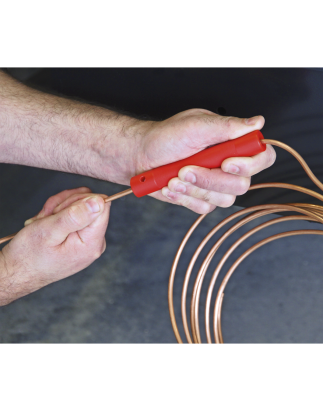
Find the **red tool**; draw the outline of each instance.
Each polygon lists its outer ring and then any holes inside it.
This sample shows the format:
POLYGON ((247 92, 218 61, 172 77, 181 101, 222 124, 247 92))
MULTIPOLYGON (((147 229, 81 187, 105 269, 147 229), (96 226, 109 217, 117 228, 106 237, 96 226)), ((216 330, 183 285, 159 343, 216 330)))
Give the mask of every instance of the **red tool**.
POLYGON ((141 197, 159 190, 168 185, 169 180, 178 176, 179 170, 185 166, 190 165, 194 165, 211 169, 220 167, 224 160, 231 157, 250 157, 266 150, 266 144, 262 143, 263 135, 258 129, 239 138, 215 145, 185 159, 181 160, 141 173, 131 178, 130 182, 131 188, 115 195, 109 197, 105 201, 110 201, 133 192, 137 197, 141 197))

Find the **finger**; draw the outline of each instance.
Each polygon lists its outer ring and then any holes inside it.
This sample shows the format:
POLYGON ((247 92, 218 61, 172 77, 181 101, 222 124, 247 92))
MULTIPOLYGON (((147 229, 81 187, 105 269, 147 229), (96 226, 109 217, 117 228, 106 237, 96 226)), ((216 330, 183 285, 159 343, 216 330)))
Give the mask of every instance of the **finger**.
POLYGON ((69 250, 75 246, 75 242, 81 241, 85 247, 84 254, 91 256, 93 260, 99 258, 106 249, 105 233, 108 225, 110 209, 111 204, 104 203, 104 209, 102 213, 91 223, 86 227, 81 230, 79 230, 75 233, 71 233, 67 238, 62 244, 62 247, 65 247, 69 250))
POLYGON ((60 204, 68 198, 74 194, 91 193, 91 190, 87 187, 82 187, 73 189, 67 190, 65 190, 49 198, 44 205, 43 210, 39 213, 39 217, 45 217, 52 214, 53 210, 60 204))
POLYGON ((191 197, 199 199, 216 206, 223 207, 223 208, 230 207, 235 202, 236 196, 232 194, 224 194, 219 192, 207 190, 196 186, 190 183, 184 183, 179 180, 179 178, 174 178, 169 181, 168 188, 173 193, 181 193, 191 197))
POLYGON ((43 218, 48 216, 52 214, 55 208, 69 197, 75 194, 90 193, 92 193, 90 189, 86 187, 82 187, 78 188, 69 190, 65 190, 49 198, 44 205, 42 210, 34 217, 28 220, 26 220, 24 225, 26 226, 30 224, 37 219, 43 218))
MULTIPOLYGON (((78 232, 94 223, 106 209, 106 205, 109 209, 109 203, 105 203, 101 196, 97 195, 92 195, 75 203, 56 214, 47 217, 46 231, 43 235, 48 238, 49 243, 52 245, 58 245, 64 242, 69 235, 69 234, 78 232)), ((78 239, 83 242, 81 237, 78 239)))
POLYGON ((107 228, 109 219, 111 203, 105 203, 103 199, 104 208, 101 214, 93 221, 87 226, 83 229, 78 231, 78 234, 84 243, 89 245, 93 245, 101 250, 103 242, 105 241, 105 235, 107 228))
POLYGON ((188 196, 184 194, 178 193, 174 193, 170 191, 168 187, 164 187, 161 191, 163 196, 165 196, 170 202, 174 204, 183 206, 199 214, 205 214, 209 213, 214 210, 216 206, 212 204, 199 199, 188 196))
MULTIPOLYGON (((219 168, 215 169, 209 169, 196 166, 185 166, 179 172, 179 178, 177 179, 170 180, 171 186, 168 187, 173 191, 177 191, 175 185, 190 183, 193 187, 185 185, 185 189, 192 190, 186 194, 194 196, 193 188, 194 186, 205 190, 226 194, 239 195, 246 193, 250 186, 250 178, 242 177, 227 173, 219 168)), ((178 187, 179 192, 185 193, 184 188, 178 187)))
MULTIPOLYGON (((263 128, 265 121, 264 117, 260 115, 249 118, 242 118, 234 117, 218 116, 219 118, 217 122, 214 118, 214 121, 217 128, 217 132, 220 136, 224 136, 224 141, 237 138, 255 130, 259 130, 263 128)), ((206 118, 214 117, 213 116, 206 114, 206 118)))
MULTIPOLYGON (((84 198, 88 197, 88 193, 83 193, 85 194, 79 193, 78 193, 69 197, 64 201, 60 204, 54 209, 52 214, 56 214, 60 211, 64 209, 69 206, 75 202, 84 198)), ((100 195, 103 199, 108 197, 107 195, 101 194, 97 194, 100 195)))
POLYGON ((246 177, 250 177, 269 167, 275 163, 276 157, 276 153, 274 149, 271 145, 267 145, 266 151, 251 157, 241 157, 231 158, 224 160, 221 166, 222 170, 228 173, 246 177))

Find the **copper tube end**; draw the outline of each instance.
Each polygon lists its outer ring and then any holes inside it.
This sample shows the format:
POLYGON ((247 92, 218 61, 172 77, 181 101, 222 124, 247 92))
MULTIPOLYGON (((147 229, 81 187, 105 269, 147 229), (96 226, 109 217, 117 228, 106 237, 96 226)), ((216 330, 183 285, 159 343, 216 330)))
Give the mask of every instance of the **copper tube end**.
POLYGON ((133 193, 132 189, 130 188, 126 190, 121 192, 108 197, 104 201, 107 203, 127 195, 133 193))
POLYGON ((17 232, 13 234, 0 239, 0 244, 4 243, 12 239, 18 232, 17 232))

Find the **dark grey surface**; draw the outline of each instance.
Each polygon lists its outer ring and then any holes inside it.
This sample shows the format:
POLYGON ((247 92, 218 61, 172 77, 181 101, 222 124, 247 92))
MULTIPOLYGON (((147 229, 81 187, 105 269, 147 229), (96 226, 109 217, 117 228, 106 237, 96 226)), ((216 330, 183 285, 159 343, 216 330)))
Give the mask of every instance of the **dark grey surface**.
MULTIPOLYGON (((107 250, 101 258, 85 270, 69 278, 48 286, 7 306, 0 308, 0 342, 5 343, 49 342, 56 343, 101 343, 105 342, 126 343, 175 343, 169 318, 167 300, 168 275, 175 252, 184 234, 196 218, 195 214, 183 208, 159 202, 151 198, 138 199, 133 196, 128 196, 112 204, 111 217, 107 234, 107 250)), ((322 240, 318 235, 283 239, 265 246, 245 261, 234 275, 227 288, 223 309, 223 334, 226 342, 323 342, 322 314, 323 310, 322 240)), ((49 196, 67 188, 88 185, 93 191, 111 194, 120 191, 124 187, 80 176, 19 166, 1 165, 0 208, 2 218, 0 222, 0 235, 4 236, 20 228, 24 220, 38 212, 44 202, 49 196), (14 191, 10 188, 18 182, 20 187, 14 191)), ((180 324, 179 310, 183 271, 191 254, 204 236, 218 221, 238 208, 234 207, 226 210, 218 209, 206 218, 187 247, 175 285, 175 300, 180 324)), ((241 251, 262 237, 277 232, 278 227, 271 227, 242 246, 241 251)), ((285 223, 284 230, 306 227, 315 228, 315 223, 285 223)), ((232 263, 235 259, 240 252, 233 254, 232 263)))

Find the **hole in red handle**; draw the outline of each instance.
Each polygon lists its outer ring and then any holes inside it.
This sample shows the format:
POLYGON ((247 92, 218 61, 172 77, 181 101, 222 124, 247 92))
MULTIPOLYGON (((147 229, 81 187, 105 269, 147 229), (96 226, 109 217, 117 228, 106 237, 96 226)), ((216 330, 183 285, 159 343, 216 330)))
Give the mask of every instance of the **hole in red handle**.
POLYGON ((145 182, 146 179, 145 176, 141 176, 140 179, 141 182, 145 182))

